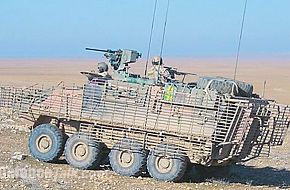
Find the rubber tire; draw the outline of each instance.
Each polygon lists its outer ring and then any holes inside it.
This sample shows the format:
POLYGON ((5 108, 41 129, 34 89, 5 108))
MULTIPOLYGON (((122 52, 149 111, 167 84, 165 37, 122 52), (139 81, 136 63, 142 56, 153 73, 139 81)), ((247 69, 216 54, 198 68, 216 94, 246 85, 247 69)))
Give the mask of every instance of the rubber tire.
POLYGON ((158 171, 155 166, 155 161, 161 156, 154 154, 154 151, 150 151, 149 155, 147 159, 147 169, 150 175, 150 176, 159 181, 178 182, 184 177, 187 170, 188 160, 185 156, 176 156, 171 158, 173 162, 173 164, 172 168, 170 172, 165 174, 158 171))
POLYGON ((62 156, 64 149, 64 143, 65 143, 64 139, 64 135, 62 131, 54 125, 50 124, 41 124, 32 130, 32 131, 29 138, 29 149, 32 156, 37 159, 44 162, 48 162, 52 163, 58 161, 61 156, 62 156), (44 134, 50 137, 52 141, 52 148, 46 153, 42 153, 37 150, 36 143, 37 138, 42 135, 43 134, 44 134))
POLYGON ((110 152, 109 157, 110 164, 113 170, 114 171, 119 174, 125 176, 130 176, 135 177, 139 176, 144 172, 146 172, 146 166, 148 151, 144 149, 143 148, 142 144, 132 140, 128 139, 124 139, 120 142, 115 144, 112 148, 110 152), (127 150, 131 152, 134 156, 134 161, 136 162, 131 165, 133 166, 128 167, 124 167, 118 163, 118 157, 122 150, 127 150))
POLYGON ((83 170, 92 170, 98 168, 99 166, 101 156, 102 144, 89 139, 88 138, 84 136, 80 136, 79 134, 73 134, 67 141, 65 145, 65 151, 64 151, 66 162, 67 160, 68 164, 75 168, 83 170), (88 152, 89 150, 88 157, 84 160, 80 161, 74 158, 72 153, 73 145, 78 142, 82 142, 87 145, 88 145, 88 152))

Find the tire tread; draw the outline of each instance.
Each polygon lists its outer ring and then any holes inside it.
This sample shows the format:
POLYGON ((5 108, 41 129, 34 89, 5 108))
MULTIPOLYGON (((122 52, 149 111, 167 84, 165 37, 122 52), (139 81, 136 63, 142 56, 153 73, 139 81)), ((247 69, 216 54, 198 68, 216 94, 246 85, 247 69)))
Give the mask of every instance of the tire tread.
POLYGON ((32 132, 29 139, 29 148, 31 155, 35 158, 40 160, 44 162, 48 162, 53 163, 59 160, 59 159, 62 155, 64 151, 64 135, 62 131, 54 125, 50 124, 42 124, 38 126, 32 131, 32 132), (40 158, 31 150, 35 149, 33 148, 34 142, 32 142, 32 135, 35 135, 32 133, 41 133, 42 130, 46 130, 49 129, 57 137, 58 141, 56 142, 57 144, 57 149, 54 154, 53 154, 48 157, 44 158, 40 158))

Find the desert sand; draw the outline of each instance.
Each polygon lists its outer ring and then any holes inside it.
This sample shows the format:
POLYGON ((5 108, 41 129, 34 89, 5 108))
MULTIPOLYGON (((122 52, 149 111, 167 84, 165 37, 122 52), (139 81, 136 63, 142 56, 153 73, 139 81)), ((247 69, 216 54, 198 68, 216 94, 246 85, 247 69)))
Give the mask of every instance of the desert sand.
MULTIPOLYGON (((0 60, 0 85, 5 85, 28 86, 38 83, 38 84, 47 86, 56 85, 58 82, 63 81, 67 84, 71 84, 82 85, 86 80, 86 78, 80 74, 80 71, 89 71, 94 70, 99 60, 91 59, 9 59, 5 60, 0 60)), ((278 59, 246 59, 240 61, 237 74, 237 80, 245 81, 253 84, 255 93, 262 95, 263 91, 264 81, 266 81, 265 98, 275 100, 279 103, 290 104, 290 59, 276 60, 278 59)), ((182 71, 191 72, 195 73, 199 76, 220 76, 233 78, 234 72, 234 59, 230 58, 218 59, 212 58, 210 59, 165 59, 165 63, 166 65, 175 67, 182 71)), ((143 74, 146 60, 141 60, 138 62, 131 65, 132 69, 132 72, 143 74)), ((192 81, 196 79, 196 77, 189 77, 186 81, 192 81)))

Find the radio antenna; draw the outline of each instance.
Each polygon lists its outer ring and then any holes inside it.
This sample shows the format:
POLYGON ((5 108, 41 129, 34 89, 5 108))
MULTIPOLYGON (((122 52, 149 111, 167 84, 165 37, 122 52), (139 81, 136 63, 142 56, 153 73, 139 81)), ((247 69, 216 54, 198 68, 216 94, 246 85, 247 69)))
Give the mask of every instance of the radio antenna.
POLYGON ((160 52, 160 57, 162 57, 163 53, 164 44, 166 32, 168 17, 169 8, 170 4, 170 0, 167 0, 167 4, 166 15, 164 23, 164 25, 162 39, 161 47, 160 52))
MULTIPOLYGON (((164 45, 166 31, 168 18, 169 7, 170 5, 170 0, 167 0, 166 16, 165 17, 164 26, 163 30, 162 39, 160 51, 160 61, 162 60, 164 45)), ((158 74, 157 81, 159 84, 160 80, 160 72, 161 62, 160 62, 158 68, 158 72, 157 70, 158 74)))
POLYGON ((236 59, 235 65, 234 76, 234 80, 236 80, 237 70, 239 61, 240 51, 241 43, 243 34, 244 26, 245 19, 246 15, 247 6, 248 0, 245 0, 245 3, 243 13, 241 28, 240 32, 238 45, 236 59))
POLYGON ((265 94, 267 82, 266 79, 263 84, 263 89, 262 98, 266 97, 265 96, 265 94))
POLYGON ((159 0, 155 0, 154 8, 152 18, 151 27, 149 41, 147 55, 146 63, 145 68, 145 77, 147 77, 148 65, 150 53, 152 41, 153 32, 154 28, 156 13, 157 5, 157 1, 159 0))

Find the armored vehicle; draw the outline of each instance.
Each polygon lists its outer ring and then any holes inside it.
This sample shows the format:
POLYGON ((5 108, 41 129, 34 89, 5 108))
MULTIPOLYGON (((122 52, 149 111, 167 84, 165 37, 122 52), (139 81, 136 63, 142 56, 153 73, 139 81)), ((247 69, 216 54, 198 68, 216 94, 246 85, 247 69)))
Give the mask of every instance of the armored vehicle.
POLYGON ((262 156, 267 156, 271 147, 281 145, 289 125, 290 106, 281 105, 253 94, 253 86, 244 82, 218 77, 200 77, 197 81, 185 82, 184 77, 194 74, 179 71, 174 68, 164 66, 161 57, 154 59, 152 68, 146 77, 129 72, 129 65, 136 62, 141 54, 134 50, 101 50, 89 48, 87 50, 101 51, 108 60, 99 64, 96 72, 80 72, 88 78, 87 83, 82 86, 67 86, 62 83, 54 87, 48 88, 39 88, 35 86, 27 88, 1 87, 0 92, 0 107, 8 107, 34 122, 33 129, 29 138, 29 149, 32 156, 41 161, 48 162, 55 162, 64 154, 66 160, 71 166, 81 169, 94 169, 99 167, 103 153, 109 150, 109 159, 112 169, 119 174, 127 176, 138 176, 145 172, 157 180, 168 181, 178 181, 182 179, 191 162, 197 167, 202 166, 209 168, 225 167, 236 163, 243 162, 262 156))

